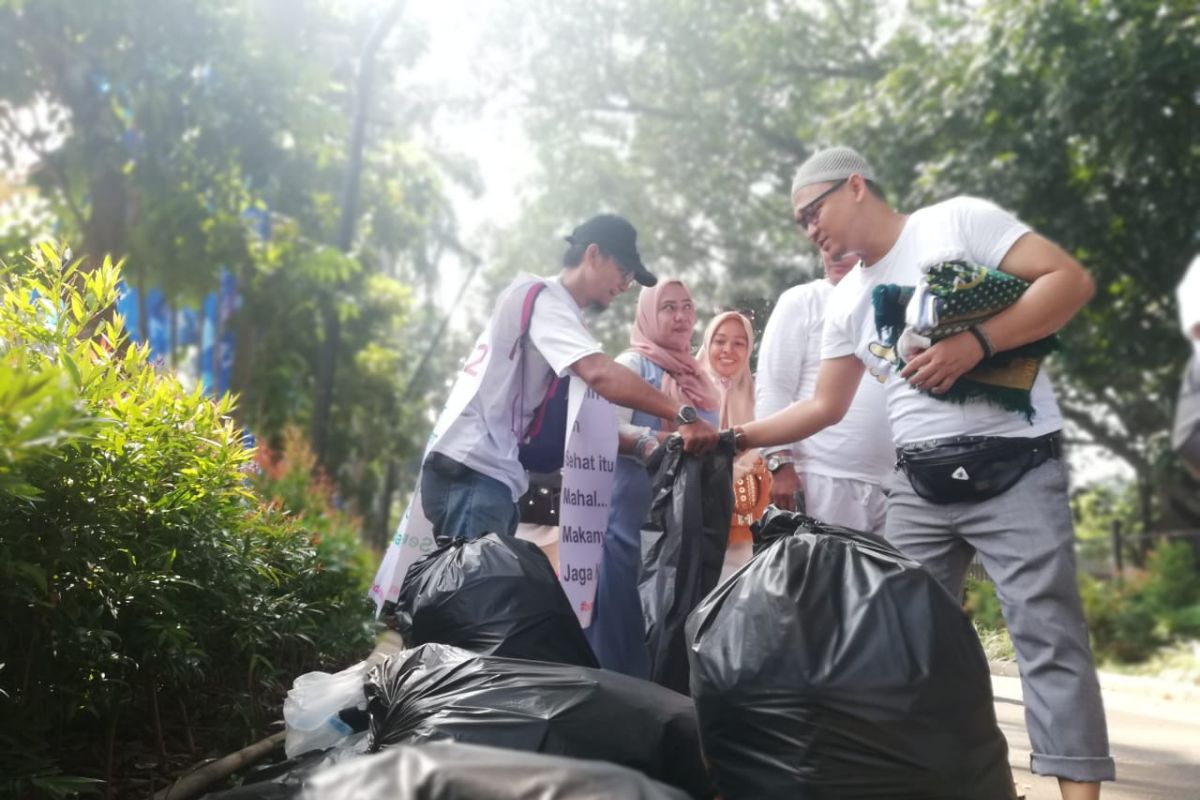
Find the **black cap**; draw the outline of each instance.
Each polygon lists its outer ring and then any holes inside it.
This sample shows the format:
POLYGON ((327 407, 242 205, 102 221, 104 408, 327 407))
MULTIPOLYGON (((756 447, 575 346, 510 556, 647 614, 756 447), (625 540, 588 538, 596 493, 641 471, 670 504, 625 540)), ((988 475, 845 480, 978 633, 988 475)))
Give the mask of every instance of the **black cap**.
POLYGON ((654 286, 657 282, 657 278, 645 268, 636 247, 637 231, 625 218, 611 214, 603 214, 592 217, 577 227, 565 240, 572 245, 585 247, 594 243, 603 251, 614 258, 626 271, 631 272, 638 283, 646 287, 654 286))

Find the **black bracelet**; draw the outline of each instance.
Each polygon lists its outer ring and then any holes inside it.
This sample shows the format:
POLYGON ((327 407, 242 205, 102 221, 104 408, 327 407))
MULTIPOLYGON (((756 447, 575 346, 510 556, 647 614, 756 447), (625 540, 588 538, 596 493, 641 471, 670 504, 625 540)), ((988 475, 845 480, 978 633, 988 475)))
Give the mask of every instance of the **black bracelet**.
POLYGON ((967 330, 974 336, 980 345, 983 351, 983 356, 982 360, 990 359, 995 353, 994 347, 984 332, 980 329, 978 325, 971 325, 967 330))

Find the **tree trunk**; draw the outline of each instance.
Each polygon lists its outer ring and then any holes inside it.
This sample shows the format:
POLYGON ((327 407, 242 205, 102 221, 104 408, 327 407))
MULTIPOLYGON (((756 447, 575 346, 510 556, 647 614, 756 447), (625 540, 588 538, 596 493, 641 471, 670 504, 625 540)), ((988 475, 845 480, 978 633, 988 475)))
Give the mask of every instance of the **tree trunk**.
POLYGON ((329 431, 334 392, 336 364, 340 347, 340 322, 335 298, 330 291, 320 298, 319 311, 323 332, 316 366, 314 402, 311 425, 311 443, 318 467, 327 467, 329 431))
POLYGON ((84 269, 93 269, 101 265, 105 256, 110 256, 117 261, 127 253, 128 225, 128 199, 124 176, 117 168, 107 167, 93 176, 89 184, 91 206, 84 233, 84 269))
POLYGON ((1139 515, 1141 523, 1141 531, 1137 541, 1137 567, 1142 568, 1145 564, 1147 555, 1152 547, 1152 533, 1155 528, 1153 514, 1154 487, 1149 476, 1139 473, 1137 481, 1139 504, 1139 515))
POLYGON ((389 458, 380 495, 380 501, 376 519, 376 528, 372 537, 373 543, 381 547, 385 547, 391 532, 390 523, 390 511, 398 476, 398 467, 395 458, 389 458))
POLYGON ((235 332, 233 364, 231 370, 229 391, 239 398, 234 410, 234 416, 240 425, 246 426, 253 415, 249 412, 254 406, 255 399, 253 395, 252 377, 254 373, 257 347, 255 326, 249 305, 251 294, 251 286, 250 275, 253 267, 243 266, 237 285, 242 301, 227 324, 233 324, 235 332))
MULTIPOLYGON (((357 219, 357 207, 368 112, 370 106, 376 53, 397 21, 405 4, 403 0, 395 0, 373 28, 364 44, 356 84, 354 120, 349 147, 347 169, 343 191, 337 245, 343 253, 351 251, 357 219)), ((333 399, 336 364, 340 348, 340 326, 335 298, 336 287, 331 287, 328 293, 320 299, 320 311, 324 333, 317 361, 314 403, 311 432, 311 443, 318 465, 327 468, 329 424, 333 399)))

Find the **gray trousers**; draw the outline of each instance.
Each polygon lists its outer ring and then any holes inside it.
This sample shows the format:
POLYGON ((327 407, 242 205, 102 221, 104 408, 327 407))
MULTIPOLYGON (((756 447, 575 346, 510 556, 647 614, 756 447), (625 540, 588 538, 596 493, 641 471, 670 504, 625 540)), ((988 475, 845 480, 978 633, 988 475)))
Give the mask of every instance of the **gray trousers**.
POLYGON ((1020 666, 1027 727, 1032 747, 1031 772, 1079 781, 1114 780, 1115 766, 1110 754, 1105 716, 1076 580, 1073 522, 1068 502, 1066 469, 1053 457, 1023 476, 1015 486, 1000 495, 978 503, 933 504, 916 495, 902 470, 894 470, 883 487, 889 496, 885 538, 930 571, 956 598, 962 595, 967 568, 975 551, 994 582, 1020 666))

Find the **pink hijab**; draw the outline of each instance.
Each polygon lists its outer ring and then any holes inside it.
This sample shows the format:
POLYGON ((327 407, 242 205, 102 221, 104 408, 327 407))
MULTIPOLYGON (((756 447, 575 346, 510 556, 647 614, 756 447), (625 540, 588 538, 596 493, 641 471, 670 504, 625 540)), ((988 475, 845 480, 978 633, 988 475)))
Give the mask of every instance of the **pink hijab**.
POLYGON ((639 296, 635 322, 630 337, 631 349, 643 355, 664 369, 662 391, 667 395, 705 411, 715 411, 720 403, 718 391, 697 359, 691 355, 690 349, 670 349, 664 344, 665 338, 659 328, 657 310, 660 293, 664 287, 676 284, 688 291, 680 280, 665 280, 652 287, 643 288, 639 296))
POLYGON ((751 322, 740 313, 730 311, 719 314, 711 321, 705 331, 701 348, 697 355, 698 360, 720 392, 720 428, 726 428, 753 421, 755 399, 754 383, 749 364, 749 356, 754 346, 754 336, 751 322), (748 346, 747 359, 738 373, 727 379, 718 374, 711 364, 709 354, 714 336, 723 323, 733 319, 740 321, 746 333, 748 346))

